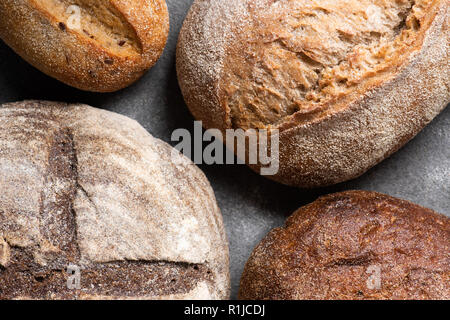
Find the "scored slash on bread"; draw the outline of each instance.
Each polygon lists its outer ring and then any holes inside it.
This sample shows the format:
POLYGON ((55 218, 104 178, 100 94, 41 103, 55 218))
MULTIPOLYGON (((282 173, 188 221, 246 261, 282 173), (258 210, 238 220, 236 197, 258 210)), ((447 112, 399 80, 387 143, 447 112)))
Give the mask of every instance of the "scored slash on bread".
MULTIPOLYGON (((180 33, 177 51, 177 67, 179 82, 186 102, 195 118, 202 120, 206 128, 231 129, 278 129, 280 133, 280 172, 271 178, 282 183, 302 187, 316 187, 330 185, 356 178, 398 150, 426 126, 450 102, 449 51, 449 1, 429 0, 376 1, 368 0, 321 1, 221 0, 195 0, 180 33)), ((260 165, 252 166, 258 172, 260 165)))
POLYGON ((117 0, 103 1, 81 0, 1 0, 0 5, 0 38, 25 60, 43 72, 69 85, 86 91, 105 92, 116 91, 130 85, 137 80, 150 68, 154 65, 162 53, 165 46, 169 30, 169 18, 165 0, 117 0))
POLYGON ((172 161, 172 147, 153 137, 136 122, 121 115, 83 105, 35 101, 24 101, 0 106, 0 219, 0 299, 226 299, 229 295, 229 269, 228 246, 221 213, 210 185, 203 173, 188 158, 180 157, 175 165, 172 161), (65 270, 70 264, 81 268, 81 290, 71 290, 65 286, 68 275, 65 270))

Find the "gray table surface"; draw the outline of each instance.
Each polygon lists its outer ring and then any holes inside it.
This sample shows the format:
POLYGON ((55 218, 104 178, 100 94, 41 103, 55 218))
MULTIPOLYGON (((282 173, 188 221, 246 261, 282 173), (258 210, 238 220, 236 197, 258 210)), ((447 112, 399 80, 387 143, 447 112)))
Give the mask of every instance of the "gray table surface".
MULTIPOLYGON (((320 195, 352 189, 371 190, 384 193, 411 201, 450 216, 450 111, 448 108, 411 142, 393 156, 371 170, 359 179, 332 187, 312 190, 303 190, 284 186, 268 180, 254 173, 244 165, 212 166, 200 166, 211 182, 224 217, 230 244, 231 262, 232 298, 236 298, 240 279, 245 263, 254 247, 271 229, 282 225, 287 217, 299 207, 313 201, 320 195)), ((171 32, 164 54, 155 67, 148 72, 142 79, 132 86, 119 92, 108 94, 87 93, 66 86, 41 73, 26 63, 0 40, 0 103, 32 99, 79 102, 120 113, 137 120, 154 136, 175 145, 169 140, 174 129, 181 128, 193 129, 193 119, 184 103, 177 81, 175 67, 175 50, 179 29, 193 0, 167 0, 171 17, 171 32)))

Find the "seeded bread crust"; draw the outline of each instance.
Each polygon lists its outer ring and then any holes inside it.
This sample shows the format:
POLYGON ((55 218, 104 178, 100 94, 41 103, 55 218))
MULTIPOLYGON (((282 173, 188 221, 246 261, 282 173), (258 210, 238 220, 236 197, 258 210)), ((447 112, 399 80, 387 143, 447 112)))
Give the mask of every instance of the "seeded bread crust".
POLYGON ((450 219, 433 211, 408 202, 378 193, 362 191, 350 191, 323 197, 313 203, 298 210, 287 221, 285 227, 272 230, 255 249, 246 265, 242 278, 239 295, 240 299, 294 299, 356 300, 377 299, 439 299, 448 300, 450 296, 450 219), (371 281, 379 276, 380 283, 371 281))
POLYGON ((71 86, 87 91, 106 92, 116 91, 132 84, 154 65, 162 53, 168 36, 169 22, 167 6, 164 0, 115 0, 103 1, 81 0, 2 0, 0 4, 0 38, 25 60, 43 72, 71 86), (81 13, 81 25, 79 29, 70 17, 74 17, 73 5, 79 6, 81 13))
MULTIPOLYGON (((285 184, 302 187, 316 187, 330 185, 356 178, 401 148, 450 103, 449 50, 449 1, 355 1, 306 1, 240 0, 218 1, 195 0, 182 28, 177 49, 177 66, 179 82, 187 104, 196 119, 203 121, 205 128, 234 129, 264 128, 280 130, 280 171, 272 179, 285 184), (397 11, 379 12, 375 3, 388 7, 398 5, 397 11), (300 6, 304 3, 316 3, 308 9, 288 10, 290 5, 300 6), (377 9, 370 14, 362 5, 367 2, 377 9)), ((261 169, 258 165, 251 167, 257 171, 261 169)))
POLYGON ((135 121, 120 115, 86 106, 39 101, 27 101, 0 106, 0 233, 0 299, 225 299, 229 297, 229 262, 227 241, 221 214, 209 183, 203 173, 184 156, 172 162, 172 147, 154 138, 135 121), (81 270, 81 290, 69 290, 66 285, 69 275, 66 270, 69 265, 77 265, 81 270))

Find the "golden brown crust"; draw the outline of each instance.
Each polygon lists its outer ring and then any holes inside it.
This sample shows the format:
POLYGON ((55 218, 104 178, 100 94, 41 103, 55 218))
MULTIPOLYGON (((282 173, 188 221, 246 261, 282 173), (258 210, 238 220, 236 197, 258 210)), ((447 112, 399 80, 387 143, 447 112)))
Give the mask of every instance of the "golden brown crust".
MULTIPOLYGON (((286 9, 289 5, 300 6, 304 2, 259 0, 255 1, 235 0, 227 2, 198 0, 194 3, 181 32, 177 54, 177 65, 180 84, 188 106, 196 118, 202 120, 206 128, 275 128, 280 130, 280 172, 272 179, 287 184, 304 187, 313 187, 329 185, 356 178, 400 148, 445 108, 450 99, 448 53, 449 27, 448 1, 418 1, 413 5, 411 1, 380 1, 386 8, 382 15, 383 28, 369 23, 361 26, 356 17, 353 23, 339 17, 339 13, 346 13, 339 3, 325 0, 327 15, 317 14, 313 21, 296 17, 286 9), (335 33, 319 29, 329 19, 335 33), (291 31, 292 23, 302 26, 306 31, 291 31), (211 23, 215 16, 223 16, 223 23, 211 23), (342 33, 352 25, 356 28, 354 34, 342 33), (291 23, 277 23, 279 15, 291 23), (208 51, 207 46, 215 45, 214 50, 208 51)), ((356 16, 365 1, 353 5, 356 16)), ((301 7, 299 13, 306 15, 305 9, 301 7)))
POLYGON ((100 1, 84 0, 69 1, 65 0, 5 0, 0 2, 0 38, 28 62, 45 73, 67 84, 83 90, 102 92, 116 91, 130 85, 138 79, 151 67, 156 63, 164 48, 169 30, 168 10, 164 0, 143 1, 119 0, 100 1), (74 13, 67 9, 72 5, 76 5, 81 11, 81 28, 72 27, 69 19, 74 13))
POLYGON ((436 1, 424 0, 379 1, 367 0, 323 1, 305 0, 303 1, 283 1, 275 3, 262 10, 252 10, 250 23, 241 29, 227 49, 222 72, 221 92, 227 112, 226 119, 227 125, 236 128, 250 128, 285 127, 290 117, 295 114, 296 118, 294 126, 316 119, 320 114, 333 112, 336 105, 344 100, 351 101, 348 96, 361 94, 380 78, 388 76, 390 72, 403 63, 411 48, 421 44, 423 34, 434 17, 436 1))
POLYGON ((450 299, 450 219, 418 205, 378 193, 362 191, 350 191, 323 197, 313 203, 298 210, 288 219, 285 227, 272 230, 255 249, 246 265, 241 281, 239 297, 245 299, 450 299), (380 277, 380 286, 368 281, 375 271, 380 277))

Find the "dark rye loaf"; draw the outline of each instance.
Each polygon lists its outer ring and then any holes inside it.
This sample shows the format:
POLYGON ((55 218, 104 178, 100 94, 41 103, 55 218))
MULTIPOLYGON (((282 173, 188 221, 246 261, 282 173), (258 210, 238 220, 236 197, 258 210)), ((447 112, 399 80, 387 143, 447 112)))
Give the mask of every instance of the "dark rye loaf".
POLYGON ((361 191, 351 191, 326 196, 307 206, 300 209, 289 218, 285 227, 272 230, 256 248, 247 263, 241 282, 239 297, 245 299, 450 299, 450 219, 432 211, 409 202, 378 193, 361 191), (380 287, 373 285, 379 270, 380 287))
POLYGON ((69 105, 61 103, 28 101, 3 105, 0 112, 0 299, 218 299, 229 298, 228 246, 220 211, 209 183, 201 171, 186 158, 180 158, 176 165, 171 162, 171 147, 159 140, 154 138, 136 122, 123 116, 83 105, 69 105), (81 267, 81 290, 69 290, 66 285, 68 274, 65 269, 71 264, 81 267))

